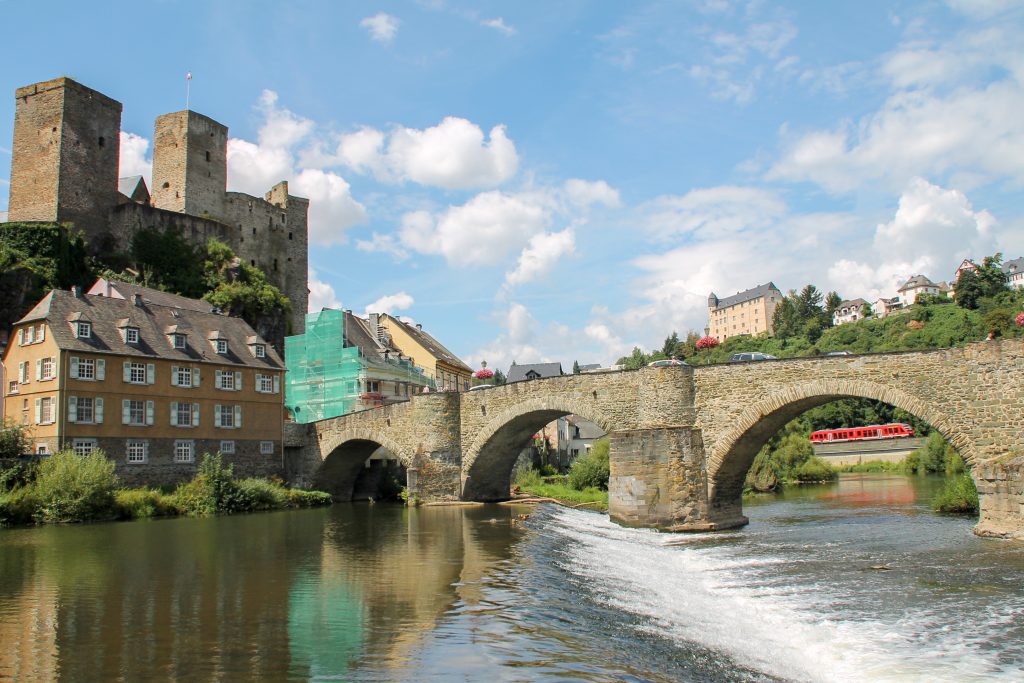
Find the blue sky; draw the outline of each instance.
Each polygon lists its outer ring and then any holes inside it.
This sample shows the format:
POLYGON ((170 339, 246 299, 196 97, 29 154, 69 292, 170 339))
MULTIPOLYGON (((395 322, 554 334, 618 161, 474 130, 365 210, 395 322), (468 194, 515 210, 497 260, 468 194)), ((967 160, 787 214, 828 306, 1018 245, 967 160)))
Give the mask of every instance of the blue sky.
POLYGON ((415 319, 471 364, 506 368, 511 361, 612 362, 635 346, 658 347, 669 332, 705 328, 707 293, 725 296, 772 279, 783 291, 811 283, 849 298, 894 295, 898 282, 915 273, 948 280, 961 259, 1001 251, 1011 258, 1024 253, 1024 2, 1009 0, 858 2, 455 2, 183 2, 32 3, 0 0, 2 23, 27 29, 6 34, 0 105, 0 212, 6 210, 15 87, 65 74, 122 102, 122 174, 149 173, 153 119, 184 107, 186 72, 191 71, 191 107, 229 126, 229 188, 260 195, 281 178, 290 180, 292 193, 310 197, 312 305, 388 311, 415 319))

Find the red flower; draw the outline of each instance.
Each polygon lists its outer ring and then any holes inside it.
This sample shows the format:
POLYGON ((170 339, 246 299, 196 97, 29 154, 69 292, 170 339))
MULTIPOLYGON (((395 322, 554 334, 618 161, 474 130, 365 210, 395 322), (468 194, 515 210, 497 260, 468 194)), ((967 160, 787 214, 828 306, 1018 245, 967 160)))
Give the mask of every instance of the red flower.
POLYGON ((482 368, 473 373, 473 377, 477 379, 488 379, 494 377, 494 372, 487 368, 482 368))
POLYGON ((1020 327, 1024 327, 1024 312, 1020 312, 1015 318, 1015 321, 1016 325, 1020 327))
POLYGON ((708 349, 713 348, 719 345, 720 343, 718 339, 714 337, 708 336, 704 336, 697 340, 695 345, 697 349, 708 349))

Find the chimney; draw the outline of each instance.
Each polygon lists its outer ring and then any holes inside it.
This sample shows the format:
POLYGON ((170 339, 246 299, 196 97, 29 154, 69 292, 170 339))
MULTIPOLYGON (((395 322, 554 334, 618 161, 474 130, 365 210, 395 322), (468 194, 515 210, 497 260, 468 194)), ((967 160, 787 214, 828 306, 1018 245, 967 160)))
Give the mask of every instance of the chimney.
POLYGON ((70 290, 73 296, 80 299, 83 298, 82 291, 81 287, 77 285, 73 285, 70 290))
POLYGON ((422 324, 420 323, 416 323, 416 327, 418 330, 422 330, 422 324))
POLYGON ((141 296, 137 293, 133 293, 130 298, 132 305, 139 307, 143 306, 142 305, 142 301, 141 296))

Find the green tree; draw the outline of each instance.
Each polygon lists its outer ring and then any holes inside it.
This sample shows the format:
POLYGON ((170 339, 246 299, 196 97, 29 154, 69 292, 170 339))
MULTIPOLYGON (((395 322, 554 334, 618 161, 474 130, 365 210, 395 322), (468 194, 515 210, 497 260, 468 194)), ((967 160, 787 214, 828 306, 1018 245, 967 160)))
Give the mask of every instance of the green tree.
POLYGON ((492 379, 492 383, 497 386, 506 384, 507 380, 506 376, 501 370, 496 370, 492 379))
POLYGON ((835 290, 828 293, 825 299, 825 311, 828 317, 831 319, 836 311, 842 303, 842 298, 835 290))
POLYGON ((677 332, 673 331, 670 336, 666 337, 662 349, 662 353, 667 357, 669 357, 676 353, 676 348, 680 341, 677 332))
POLYGON ((270 284, 262 271, 239 260, 229 246, 218 240, 212 239, 207 242, 207 251, 203 266, 207 291, 203 298, 229 315, 242 317, 255 328, 261 316, 284 316, 291 310, 291 303, 278 288, 270 284))
POLYGON ((576 375, 580 374, 580 367, 577 359, 573 363, 572 374, 576 375))
POLYGON ((871 304, 865 302, 861 307, 860 314, 861 318, 869 318, 873 316, 873 310, 871 304))
POLYGON ((955 287, 956 299, 957 305, 965 309, 974 310, 978 308, 979 302, 983 295, 983 286, 974 270, 970 269, 965 269, 960 272, 955 287))
POLYGON ((0 427, 0 459, 13 459, 30 453, 29 440, 29 435, 23 426, 16 423, 9 418, 4 420, 2 427, 0 427))
POLYGON ((649 362, 648 357, 639 347, 634 347, 634 348, 630 356, 620 358, 617 363, 624 366, 627 369, 635 370, 643 367, 649 362))

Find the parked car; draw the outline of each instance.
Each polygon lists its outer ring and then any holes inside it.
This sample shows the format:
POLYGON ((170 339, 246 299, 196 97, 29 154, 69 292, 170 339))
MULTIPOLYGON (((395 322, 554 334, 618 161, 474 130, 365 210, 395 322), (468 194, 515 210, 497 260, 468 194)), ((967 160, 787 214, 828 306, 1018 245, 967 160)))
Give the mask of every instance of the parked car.
POLYGON ((648 367, 657 367, 680 366, 688 366, 689 364, 683 361, 674 358, 672 359, 666 359, 658 360, 648 363, 648 367))
POLYGON ((591 368, 592 369, 581 370, 580 374, 594 374, 612 372, 621 371, 625 369, 625 365, 618 364, 607 367, 591 368))
POLYGON ((836 351, 828 352, 824 355, 829 356, 847 356, 854 355, 850 351, 844 350, 836 351))
POLYGON ((775 359, 778 358, 772 355, 760 352, 746 352, 734 354, 729 358, 730 362, 738 362, 757 361, 764 360, 775 359))
POLYGON ((469 390, 471 391, 480 390, 494 387, 496 385, 490 384, 478 384, 480 385, 472 386, 469 390))

